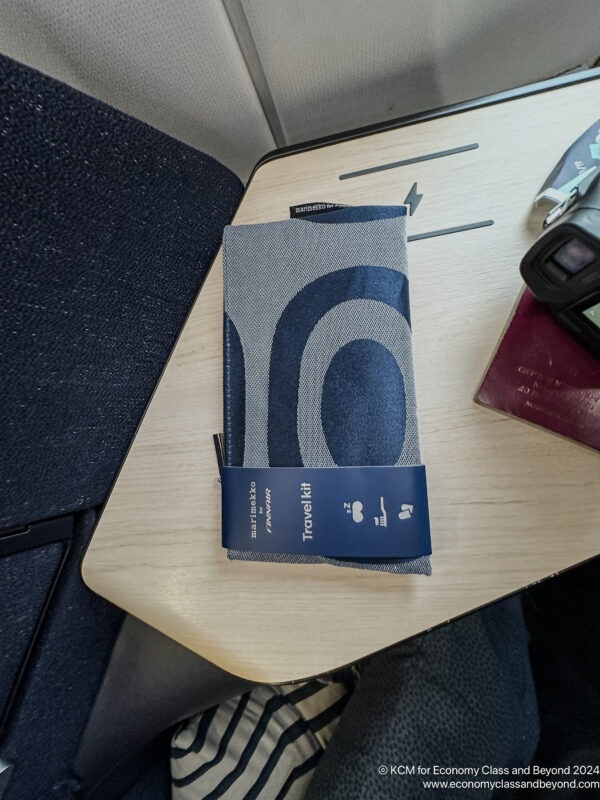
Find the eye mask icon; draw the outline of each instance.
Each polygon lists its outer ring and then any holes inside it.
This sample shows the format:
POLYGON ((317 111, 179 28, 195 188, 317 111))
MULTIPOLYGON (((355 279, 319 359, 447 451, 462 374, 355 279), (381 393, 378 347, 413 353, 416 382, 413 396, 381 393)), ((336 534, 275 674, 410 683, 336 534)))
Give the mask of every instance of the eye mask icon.
POLYGON ((363 506, 362 502, 358 501, 354 501, 352 504, 352 518, 355 523, 359 523, 362 522, 364 517, 362 512, 363 510, 363 506))

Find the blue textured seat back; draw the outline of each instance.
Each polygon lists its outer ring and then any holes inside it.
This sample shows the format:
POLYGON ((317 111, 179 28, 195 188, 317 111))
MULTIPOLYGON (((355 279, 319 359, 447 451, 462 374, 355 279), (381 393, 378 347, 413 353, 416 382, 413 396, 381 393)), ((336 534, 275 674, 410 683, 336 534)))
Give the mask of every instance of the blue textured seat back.
MULTIPOLYGON (((0 545, 8 540, 5 529, 75 512, 74 539, 0 743, 0 757, 15 765, 4 800, 32 800, 39 796, 65 796, 77 785, 69 770, 123 614, 85 589, 79 574, 81 556, 97 515, 88 510, 103 503, 152 391, 241 195, 240 180, 216 161, 130 117, 14 61, 0 56, 0 545)), ((23 550, 0 558, 0 717, 12 690, 61 559, 64 545, 51 544, 31 549, 27 533, 22 535, 23 550)))
POLYGON ((0 61, 0 352, 2 411, 0 477, 0 527, 25 522, 102 503, 149 396, 212 259, 242 190, 238 178, 211 158, 107 106, 4 57, 0 61))

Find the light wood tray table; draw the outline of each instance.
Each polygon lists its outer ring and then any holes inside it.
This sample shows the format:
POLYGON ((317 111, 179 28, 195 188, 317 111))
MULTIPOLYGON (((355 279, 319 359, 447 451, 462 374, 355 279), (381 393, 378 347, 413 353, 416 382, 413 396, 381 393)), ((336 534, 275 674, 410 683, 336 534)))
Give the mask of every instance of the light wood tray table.
POLYGON ((83 563, 83 578, 94 591, 230 672, 258 681, 284 682, 328 671, 438 625, 596 555, 600 550, 600 457, 593 451, 473 404, 473 396, 520 289, 519 260, 541 229, 541 217, 530 213, 532 199, 563 150, 600 115, 600 81, 596 70, 591 80, 567 78, 427 116, 418 121, 268 159, 256 169, 234 219, 237 224, 287 219, 290 205, 318 201, 358 204, 400 204, 416 180, 423 199, 408 223, 408 235, 491 221, 487 226, 412 241, 408 244, 415 367, 423 461, 427 465, 433 552, 433 577, 393 575, 321 565, 288 565, 230 562, 220 546, 220 492, 213 434, 222 430, 222 262, 218 255, 158 385, 112 491, 83 563), (420 157, 469 146, 459 152, 424 160, 420 157), (374 172, 371 168, 401 161, 407 164, 374 172))

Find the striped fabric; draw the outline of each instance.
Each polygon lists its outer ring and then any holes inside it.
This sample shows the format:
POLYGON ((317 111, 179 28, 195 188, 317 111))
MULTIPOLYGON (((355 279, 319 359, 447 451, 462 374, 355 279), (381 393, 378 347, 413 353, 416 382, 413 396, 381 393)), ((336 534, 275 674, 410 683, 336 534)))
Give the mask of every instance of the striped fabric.
POLYGON ((173 737, 171 753, 172 800, 242 800, 299 800, 304 797, 314 770, 335 728, 352 690, 351 680, 336 680, 332 682, 317 679, 307 682, 276 686, 261 685, 240 697, 231 699, 200 714, 183 723, 173 737))

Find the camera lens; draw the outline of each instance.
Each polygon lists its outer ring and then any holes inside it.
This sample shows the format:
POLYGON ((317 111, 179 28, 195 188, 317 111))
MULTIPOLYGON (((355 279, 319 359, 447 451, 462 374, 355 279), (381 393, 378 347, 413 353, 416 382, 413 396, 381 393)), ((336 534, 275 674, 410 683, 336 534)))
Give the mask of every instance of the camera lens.
POLYGON ((557 250, 553 255, 553 260, 567 273, 573 275, 578 273, 592 263, 596 258, 596 254, 593 250, 580 240, 573 238, 557 250))

